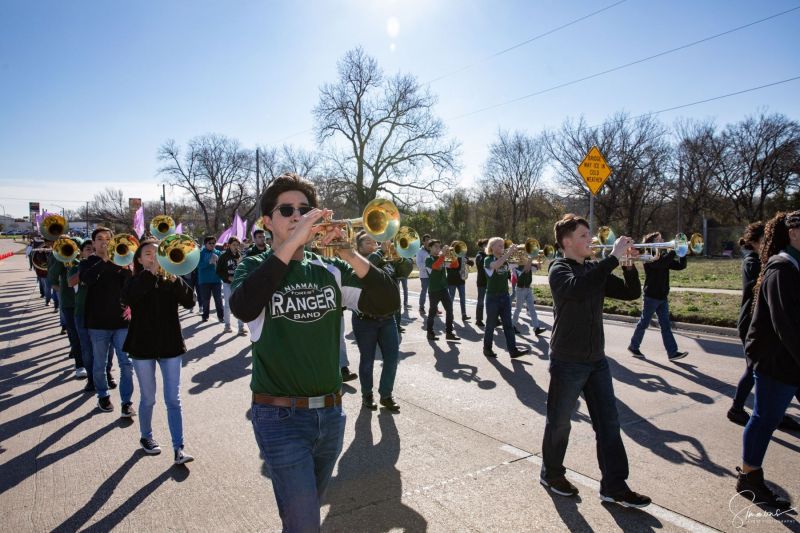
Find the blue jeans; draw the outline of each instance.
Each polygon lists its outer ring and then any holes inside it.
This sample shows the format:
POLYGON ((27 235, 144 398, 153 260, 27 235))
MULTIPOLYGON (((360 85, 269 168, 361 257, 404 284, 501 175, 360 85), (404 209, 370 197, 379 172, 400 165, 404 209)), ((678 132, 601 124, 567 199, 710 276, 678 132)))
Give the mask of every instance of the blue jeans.
POLYGON ((773 432, 781 421, 791 400, 798 392, 798 386, 785 384, 755 370, 754 374, 755 384, 755 399, 753 411, 743 433, 743 460, 746 465, 756 468, 761 467, 773 432))
POLYGON ((491 350, 493 345, 493 337, 497 322, 498 316, 501 320, 508 350, 512 351, 516 349, 516 344, 511 315, 511 304, 509 294, 488 294, 485 296, 487 317, 483 344, 484 350, 491 350))
POLYGON ((208 320, 210 312, 210 301, 212 294, 213 296, 216 312, 219 321, 224 321, 224 309, 222 301, 221 288, 222 283, 204 283, 199 285, 203 312, 202 315, 202 320, 208 320))
POLYGON ((461 284, 462 285, 448 285, 448 291, 450 298, 451 302, 454 303, 454 298, 456 290, 458 290, 460 301, 461 310, 462 318, 467 316, 466 309, 465 289, 465 285, 461 284))
POLYGON ((402 287, 403 300, 403 304, 404 308, 408 306, 408 278, 399 278, 399 281, 402 287))
POLYGON ((637 324, 630 342, 630 347, 639 350, 645 331, 648 327, 653 314, 657 314, 664 346, 669 356, 677 353, 678 347, 671 330, 668 301, 656 299, 644 296, 642 314, 637 324))
POLYGON ((46 305, 48 305, 52 299, 56 308, 58 308, 59 304, 59 300, 58 291, 54 290, 47 277, 43 278, 38 278, 40 286, 40 292, 43 292, 46 300, 46 305))
POLYGON ((182 362, 181 356, 158 359, 131 359, 140 389, 139 418, 140 433, 142 438, 152 438, 152 416, 156 393, 156 378, 155 374, 156 364, 159 366, 163 381, 163 390, 164 400, 167 410, 168 427, 171 435, 173 450, 183 447, 182 415, 180 393, 180 378, 182 362))
POLYGON ((419 308, 424 310, 426 302, 426 297, 428 290, 429 282, 429 278, 425 277, 425 278, 420 277, 421 286, 419 300, 419 308))
POLYGON ((359 373, 362 395, 372 394, 373 385, 373 372, 377 345, 381 348, 383 362, 379 384, 378 391, 381 398, 391 397, 395 380, 399 357, 399 338, 394 316, 379 320, 361 319, 354 313, 352 319, 352 326, 360 354, 359 373))
POLYGON ((515 327, 517 324, 523 307, 526 307, 531 320, 531 328, 539 328, 539 323, 538 316, 536 311, 532 287, 519 288, 519 286, 516 290, 516 304, 513 316, 513 322, 515 327))
POLYGON ((476 310, 476 321, 481 322, 483 321, 484 305, 486 290, 486 286, 478 286, 477 289, 478 292, 476 310))
POLYGON ((271 480, 284 531, 318 531, 320 526, 320 505, 342 447, 346 418, 341 406, 317 409, 305 409, 277 407, 266 405, 252 404, 252 422, 256 440, 271 480))
POLYGON ((66 330, 70 346, 70 357, 74 360, 75 368, 83 368, 82 353, 80 341, 77 330, 75 319, 74 308, 66 308, 62 307, 60 310, 60 314, 61 322, 66 330))
POLYGON ((122 403, 130 403, 134 389, 133 380, 133 369, 132 364, 126 352, 122 350, 127 334, 127 328, 112 330, 88 329, 92 344, 93 362, 93 382, 96 389, 98 398, 110 396, 107 379, 107 363, 111 356, 110 346, 114 348, 120 369, 120 394, 122 403))
MULTIPOLYGON (((89 334, 89 330, 85 327, 85 315, 76 313, 75 316, 75 323, 80 343, 83 368, 87 369, 87 375, 88 383, 93 385, 94 381, 93 376, 93 351, 91 339, 89 334)), ((107 374, 111 372, 113 360, 111 356, 113 347, 109 345, 106 370, 107 374)))
POLYGON ((596 436, 596 451, 602 476, 600 492, 605 495, 614 496, 627 491, 628 460, 622 439, 611 376, 607 358, 595 362, 575 363, 551 359, 549 370, 551 376, 547 398, 547 416, 542 447, 543 463, 540 476, 546 480, 553 480, 565 475, 566 470, 563 464, 571 428, 570 418, 575 411, 578 398, 581 393, 585 400, 596 436))

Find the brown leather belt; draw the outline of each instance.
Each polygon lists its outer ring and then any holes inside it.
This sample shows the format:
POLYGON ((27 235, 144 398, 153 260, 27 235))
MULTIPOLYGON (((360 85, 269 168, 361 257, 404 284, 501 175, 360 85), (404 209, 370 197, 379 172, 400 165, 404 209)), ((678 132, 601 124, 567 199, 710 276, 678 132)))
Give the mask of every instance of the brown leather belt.
POLYGON ((313 397, 285 397, 273 396, 261 393, 253 393, 253 403, 273 406, 290 408, 294 407, 304 409, 328 408, 341 405, 341 400, 342 396, 341 392, 337 392, 321 396, 313 397))

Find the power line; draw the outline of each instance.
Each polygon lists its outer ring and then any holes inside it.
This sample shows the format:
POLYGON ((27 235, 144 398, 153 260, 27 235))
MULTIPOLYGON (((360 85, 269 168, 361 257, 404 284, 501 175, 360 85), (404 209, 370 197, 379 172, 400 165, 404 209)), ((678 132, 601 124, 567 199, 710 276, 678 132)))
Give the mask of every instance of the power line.
MULTIPOLYGON (((458 74, 475 66, 490 60, 552 34, 611 9, 626 2, 628 0, 620 0, 614 3, 575 19, 506 48, 491 54, 451 72, 443 74, 423 83, 423 85, 428 85, 436 82, 442 79, 458 74)), ((272 143, 273 144, 279 144, 285 141, 300 135, 313 132, 313 128, 296 132, 272 143)))
POLYGON ((673 48, 599 72, 560 84, 503 102, 452 117, 448 120, 456 120, 501 107, 549 92, 595 78, 639 64, 654 59, 710 41, 787 14, 796 11, 800 9, 800 5, 792 8, 746 24, 673 48))
POLYGON ((540 39, 606 11, 626 2, 628 0, 621 0, 612 4, 578 18, 521 42, 487 56, 472 63, 466 65, 458 69, 434 78, 424 84, 431 84, 445 78, 462 72, 480 64, 518 48, 540 39))

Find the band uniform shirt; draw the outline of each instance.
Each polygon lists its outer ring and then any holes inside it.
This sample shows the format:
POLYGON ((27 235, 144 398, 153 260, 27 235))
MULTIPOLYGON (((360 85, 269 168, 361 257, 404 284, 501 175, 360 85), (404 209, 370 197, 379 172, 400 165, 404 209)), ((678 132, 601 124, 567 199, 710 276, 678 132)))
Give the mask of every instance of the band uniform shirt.
POLYGON ((518 290, 519 289, 530 288, 532 284, 533 271, 539 269, 533 264, 528 272, 524 272, 524 265, 519 265, 515 267, 517 282, 516 286, 518 290))
POLYGON ((370 315, 381 316, 390 314, 399 307, 399 293, 394 282, 388 274, 372 265, 364 278, 359 279, 349 264, 338 258, 325 258, 305 250, 302 260, 291 260, 287 266, 270 250, 244 259, 236 269, 232 285, 231 310, 236 317, 248 323, 253 356, 251 391, 278 396, 318 396, 337 392, 341 387, 341 373, 339 365, 339 352, 343 307, 370 315))
MULTIPOLYGON (((425 261, 425 269, 428 275, 429 281, 428 292, 447 290, 448 285, 446 269, 443 256, 436 258, 428 256, 425 261)), ((457 261, 453 261, 449 264, 451 268, 455 268, 457 264, 457 261)))
POLYGON ((489 255, 484 260, 484 269, 487 276, 486 295, 509 294, 508 283, 511 274, 511 270, 507 261, 502 264, 498 269, 492 270, 490 265, 497 260, 493 255, 489 255))

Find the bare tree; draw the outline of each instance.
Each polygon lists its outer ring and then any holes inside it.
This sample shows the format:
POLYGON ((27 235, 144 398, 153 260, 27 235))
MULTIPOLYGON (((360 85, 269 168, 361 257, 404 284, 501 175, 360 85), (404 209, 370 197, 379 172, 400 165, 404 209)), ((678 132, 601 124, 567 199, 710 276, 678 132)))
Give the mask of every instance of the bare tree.
POLYGON ((739 123, 728 126, 722 134, 722 152, 720 169, 718 176, 723 193, 731 201, 737 221, 744 222, 766 218, 765 205, 772 196, 790 194, 798 189, 800 169, 800 124, 781 114, 766 115, 762 113, 757 117, 749 117, 739 123))
POLYGON ((595 202, 598 219, 603 223, 619 223, 622 228, 616 228, 630 235, 641 235, 653 220, 655 215, 673 195, 674 187, 669 175, 671 151, 666 129, 653 116, 645 116, 633 119, 624 113, 618 113, 598 127, 589 127, 582 116, 576 124, 571 119, 566 120, 559 131, 546 135, 548 150, 555 163, 556 180, 568 195, 585 198, 587 208, 590 194, 577 170, 579 164, 592 146, 596 144, 612 170, 611 176, 596 197, 595 202))
POLYGON ((498 134, 498 138, 489 148, 489 156, 484 169, 484 175, 481 181, 484 187, 491 189, 495 187, 501 191, 503 199, 507 201, 510 208, 511 216, 510 221, 511 235, 518 237, 520 221, 527 221, 529 217, 531 201, 548 160, 546 145, 542 136, 531 137, 520 131, 510 133, 500 130, 498 134))
POLYGON ((414 75, 402 74, 386 77, 375 61, 360 47, 347 52, 338 65, 339 80, 321 87, 319 104, 314 109, 318 142, 327 148, 332 164, 330 178, 336 186, 349 191, 360 209, 380 192, 391 196, 402 207, 407 207, 413 191, 438 194, 447 190, 457 169, 458 144, 454 140, 446 141, 444 123, 432 113, 437 99, 427 90, 420 87, 414 75))
POLYGON ((242 148, 237 140, 214 134, 193 138, 188 144, 186 153, 182 154, 180 149, 173 140, 167 141, 159 150, 159 160, 164 163, 159 172, 167 175, 171 184, 185 190, 198 205, 203 215, 206 230, 213 233, 219 230, 225 221, 231 218, 234 212, 243 207, 247 210, 252 208, 253 192, 250 188, 250 180, 254 168, 253 153, 242 148))
POLYGON ((128 200, 121 189, 115 189, 108 187, 102 191, 94 195, 90 202, 89 213, 90 218, 101 222, 110 226, 116 230, 124 227, 126 231, 132 226, 132 215, 130 211, 128 200))

